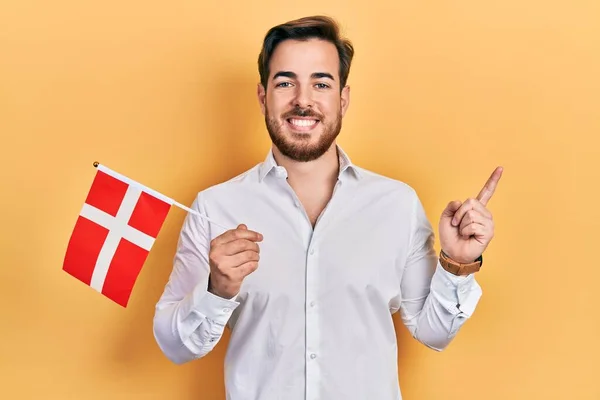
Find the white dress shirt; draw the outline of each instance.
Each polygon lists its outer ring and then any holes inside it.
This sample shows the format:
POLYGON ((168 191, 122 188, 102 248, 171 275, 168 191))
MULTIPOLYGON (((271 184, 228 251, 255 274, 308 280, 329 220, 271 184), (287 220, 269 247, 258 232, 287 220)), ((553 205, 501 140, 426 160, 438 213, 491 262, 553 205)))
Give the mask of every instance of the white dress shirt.
POLYGON ((225 231, 190 213, 183 224, 170 278, 156 307, 154 322, 154 334, 159 347, 170 360, 179 364, 203 357, 210 352, 221 338, 226 325, 230 327, 231 334, 225 359, 225 387, 227 400, 401 400, 397 367, 397 343, 392 316, 399 309, 402 321, 416 339, 434 350, 443 350, 474 311, 482 291, 472 275, 458 278, 441 268, 434 246, 434 234, 417 194, 405 183, 382 176, 354 165, 339 146, 340 170, 333 196, 313 228, 296 194, 288 183, 286 169, 276 164, 271 150, 265 160, 239 176, 200 192, 191 207, 217 222, 233 228, 242 223, 263 235, 258 269, 246 277, 238 295, 232 299, 219 298, 207 291, 209 272, 208 256, 210 241, 225 231))

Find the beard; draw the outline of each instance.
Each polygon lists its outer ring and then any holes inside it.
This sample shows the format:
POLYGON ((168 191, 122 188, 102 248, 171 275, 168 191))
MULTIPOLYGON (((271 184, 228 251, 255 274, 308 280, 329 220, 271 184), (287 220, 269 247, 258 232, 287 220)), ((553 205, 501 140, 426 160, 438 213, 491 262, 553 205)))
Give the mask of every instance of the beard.
POLYGON ((303 109, 296 107, 291 111, 283 115, 281 123, 266 110, 265 115, 265 123, 270 136, 273 143, 283 155, 295 161, 306 162, 317 159, 323 155, 331 146, 341 131, 342 123, 342 118, 341 111, 333 121, 327 122, 322 115, 315 112, 309 108, 303 109), (313 133, 290 133, 291 137, 286 137, 283 126, 288 119, 295 116, 302 117, 313 117, 319 120, 319 123, 323 125, 323 131, 318 139, 317 143, 311 144, 313 133))

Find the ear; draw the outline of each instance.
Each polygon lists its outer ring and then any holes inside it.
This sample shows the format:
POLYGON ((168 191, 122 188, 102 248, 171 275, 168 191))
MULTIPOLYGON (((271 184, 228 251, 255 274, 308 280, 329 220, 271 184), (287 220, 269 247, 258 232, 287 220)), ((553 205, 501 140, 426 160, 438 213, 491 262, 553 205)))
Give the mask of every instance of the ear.
POLYGON ((350 100, 350 88, 347 84, 342 90, 341 95, 341 110, 342 116, 344 116, 349 106, 350 100))
POLYGON ((265 115, 266 113, 266 91, 262 84, 260 82, 257 86, 257 95, 262 114, 265 115))

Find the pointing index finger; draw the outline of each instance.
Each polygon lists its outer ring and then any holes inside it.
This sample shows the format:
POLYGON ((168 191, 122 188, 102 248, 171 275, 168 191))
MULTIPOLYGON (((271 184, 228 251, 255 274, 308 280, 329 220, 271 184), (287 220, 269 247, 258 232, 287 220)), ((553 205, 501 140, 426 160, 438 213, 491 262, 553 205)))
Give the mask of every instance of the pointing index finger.
POLYGON ((485 206, 491 198, 495 191, 498 183, 502 175, 503 169, 502 167, 497 167, 488 179, 486 183, 476 198, 485 206))

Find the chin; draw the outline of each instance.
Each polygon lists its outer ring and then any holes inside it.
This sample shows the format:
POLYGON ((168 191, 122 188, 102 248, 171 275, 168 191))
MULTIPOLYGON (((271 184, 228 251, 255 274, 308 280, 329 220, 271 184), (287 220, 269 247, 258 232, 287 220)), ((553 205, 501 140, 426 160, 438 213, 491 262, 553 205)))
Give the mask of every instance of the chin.
POLYGON ((321 137, 321 132, 310 132, 312 133, 290 131, 285 133, 285 138, 289 141, 295 144, 300 145, 316 146, 319 142, 321 137))

